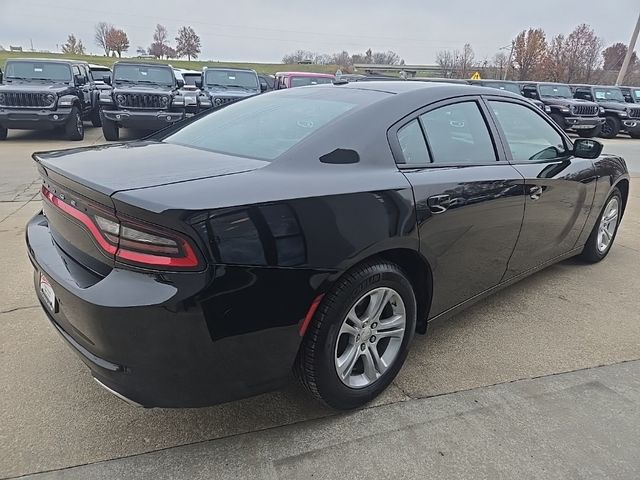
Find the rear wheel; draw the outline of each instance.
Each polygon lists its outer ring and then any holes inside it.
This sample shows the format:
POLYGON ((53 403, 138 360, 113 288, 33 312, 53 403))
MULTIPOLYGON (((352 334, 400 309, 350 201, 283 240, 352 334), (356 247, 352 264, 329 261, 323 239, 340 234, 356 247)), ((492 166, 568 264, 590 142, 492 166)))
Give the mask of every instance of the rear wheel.
POLYGON ((597 126, 589 129, 581 129, 577 130, 577 133, 579 137, 584 138, 592 138, 599 135, 601 131, 601 126, 597 126))
POLYGON ((65 139, 70 140, 76 141, 83 140, 84 136, 84 126, 83 122, 82 117, 78 108, 75 106, 73 106, 69 118, 64 127, 65 131, 65 139))
POLYGON ((119 129, 118 125, 114 122, 105 118, 102 122, 102 126, 103 134, 106 140, 111 141, 117 141, 119 138, 119 129))
POLYGON ((8 129, 2 126, 0 126, 0 141, 5 140, 7 140, 6 139, 8 135, 8 129))
POLYGON ((616 117, 608 116, 605 122, 602 126, 600 136, 603 138, 610 139, 615 138, 618 134, 621 128, 621 124, 620 120, 616 117))
POLYGON ((356 267, 343 276, 325 297, 316 313, 303 341, 295 370, 299 378, 312 395, 332 407, 339 409, 349 409, 363 405, 379 395, 392 381, 400 369, 406 357, 416 324, 416 300, 411 284, 400 268, 394 264, 382 261, 366 263, 356 267))
POLYGON ((609 197, 588 239, 581 256, 585 260, 593 263, 601 261, 608 254, 616 236, 622 212, 622 197, 619 190, 615 188, 609 197))

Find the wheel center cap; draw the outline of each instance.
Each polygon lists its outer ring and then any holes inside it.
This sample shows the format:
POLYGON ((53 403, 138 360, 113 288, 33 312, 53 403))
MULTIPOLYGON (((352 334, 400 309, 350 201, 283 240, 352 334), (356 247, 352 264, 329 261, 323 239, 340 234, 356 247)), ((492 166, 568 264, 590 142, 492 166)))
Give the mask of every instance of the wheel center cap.
POLYGON ((372 335, 372 329, 368 326, 367 326, 363 328, 361 335, 362 340, 365 341, 369 340, 369 339, 372 335))

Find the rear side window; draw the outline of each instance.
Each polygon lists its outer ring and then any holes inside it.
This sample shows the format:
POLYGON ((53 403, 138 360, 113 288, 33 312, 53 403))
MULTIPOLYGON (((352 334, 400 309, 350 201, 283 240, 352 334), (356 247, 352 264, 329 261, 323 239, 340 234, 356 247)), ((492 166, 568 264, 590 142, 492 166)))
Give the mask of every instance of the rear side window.
POLYGON ((493 143, 485 121, 476 102, 468 101, 448 105, 430 111, 420 116, 431 152, 433 163, 456 164, 481 164, 497 161, 493 143))
POLYGON ((329 77, 314 77, 298 76, 296 77, 291 77, 291 86, 294 87, 314 85, 321 84, 327 84, 332 83, 333 79, 329 77))
POLYGON ((405 164, 410 164, 417 165, 430 163, 430 160, 425 140, 417 118, 398 130, 397 136, 402 152, 405 164))
POLYGON ((564 157, 567 153, 563 138, 542 116, 535 111, 522 105, 501 101, 488 101, 504 133, 514 161, 519 162, 534 161, 564 157))
POLYGON ((227 106, 187 125, 164 139, 167 142, 238 156, 271 161, 322 127, 353 109, 357 104, 334 100, 272 94, 253 97, 227 106))

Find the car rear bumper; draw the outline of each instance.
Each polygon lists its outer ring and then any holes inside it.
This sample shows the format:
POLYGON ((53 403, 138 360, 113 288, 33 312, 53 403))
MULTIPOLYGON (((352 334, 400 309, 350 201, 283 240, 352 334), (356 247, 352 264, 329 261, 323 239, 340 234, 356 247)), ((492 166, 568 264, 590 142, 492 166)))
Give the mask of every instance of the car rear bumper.
POLYGON ((595 127, 603 125, 605 123, 605 119, 600 117, 564 117, 566 128, 583 129, 595 128, 595 127))
POLYGON ((230 267, 170 275, 161 275, 115 268, 103 278, 85 270, 62 250, 52 240, 46 217, 37 214, 27 225, 26 238, 30 259, 34 267, 34 285, 43 309, 54 327, 90 369, 95 379, 103 386, 129 402, 147 407, 199 407, 250 396, 277 388, 287 382, 300 344, 299 326, 315 294, 310 285, 319 272, 290 269, 261 269, 257 272, 247 268, 230 267), (40 275, 45 275, 57 298, 52 309, 40 290, 40 275))
POLYGON ((69 118, 71 112, 71 108, 52 110, 12 109, 4 108, 0 108, 0 125, 6 128, 15 129, 51 129, 65 124, 69 118))
POLYGON ((142 111, 120 110, 103 110, 101 114, 103 118, 117 123, 121 126, 127 128, 134 128, 154 130, 160 129, 172 124, 185 118, 185 112, 161 111, 142 111))

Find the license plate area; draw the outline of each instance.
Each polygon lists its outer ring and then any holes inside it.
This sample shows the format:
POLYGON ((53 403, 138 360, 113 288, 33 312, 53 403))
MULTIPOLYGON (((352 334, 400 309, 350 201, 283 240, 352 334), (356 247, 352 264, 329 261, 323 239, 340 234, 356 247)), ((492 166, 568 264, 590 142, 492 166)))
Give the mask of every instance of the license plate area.
POLYGON ((53 289, 48 279, 40 272, 39 288, 41 296, 45 304, 51 311, 55 313, 57 309, 57 300, 53 289))

